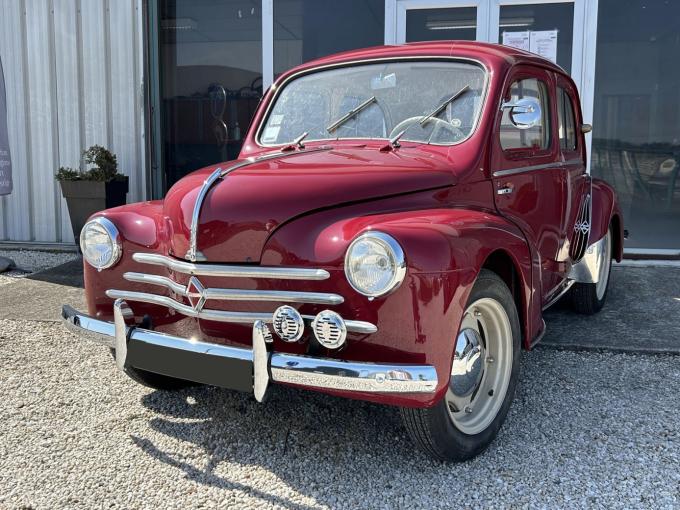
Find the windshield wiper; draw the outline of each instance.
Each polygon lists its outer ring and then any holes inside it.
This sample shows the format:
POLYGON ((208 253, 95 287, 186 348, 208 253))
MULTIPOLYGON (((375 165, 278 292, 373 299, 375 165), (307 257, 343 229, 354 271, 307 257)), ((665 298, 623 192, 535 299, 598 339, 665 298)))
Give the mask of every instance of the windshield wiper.
POLYGON ((374 102, 376 102, 376 97, 372 95, 372 97, 360 104, 336 121, 329 125, 326 129, 328 133, 332 133, 334 131, 348 120, 354 117, 364 109, 374 102))
POLYGON ((465 86, 438 106, 438 107, 429 114, 422 118, 419 122, 421 126, 428 122, 433 118, 440 114, 448 105, 454 101, 459 97, 465 92, 470 89, 470 85, 465 85, 465 86))
POLYGON ((281 152, 291 151, 297 149, 301 150, 305 148, 305 145, 301 142, 308 136, 309 132, 305 131, 291 142, 291 143, 282 148, 281 152))

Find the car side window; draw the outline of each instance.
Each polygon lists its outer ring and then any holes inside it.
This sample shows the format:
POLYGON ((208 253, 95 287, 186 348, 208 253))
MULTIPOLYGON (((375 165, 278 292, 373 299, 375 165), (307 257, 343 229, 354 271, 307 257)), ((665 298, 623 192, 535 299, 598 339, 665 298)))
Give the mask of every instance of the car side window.
POLYGON ((510 87, 510 102, 515 102, 524 98, 534 98, 539 100, 541 107, 541 119, 532 127, 525 129, 518 128, 511 120, 511 108, 504 108, 500 126, 500 143, 503 150, 522 149, 547 149, 550 143, 549 128, 550 124, 548 114, 550 109, 548 99, 548 90, 545 83, 535 78, 529 78, 516 81, 510 87))
POLYGON ((571 97, 565 89, 557 87, 557 105, 559 133, 560 146, 563 151, 575 151, 577 142, 575 117, 571 97))

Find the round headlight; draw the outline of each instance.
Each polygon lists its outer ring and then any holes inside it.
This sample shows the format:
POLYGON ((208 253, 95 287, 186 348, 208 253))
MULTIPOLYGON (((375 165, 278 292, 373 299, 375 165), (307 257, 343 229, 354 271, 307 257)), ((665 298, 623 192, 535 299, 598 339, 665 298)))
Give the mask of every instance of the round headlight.
POLYGON ((403 280, 406 273, 406 266, 404 254, 402 249, 395 239, 385 233, 372 231, 359 236, 350 244, 345 257, 345 274, 351 286, 361 294, 371 297, 381 296, 397 288, 403 280))
POLYGON ((88 263, 99 270, 111 267, 119 260, 122 253, 122 245, 119 233, 114 224, 106 218, 102 217, 98 217, 85 224, 81 231, 80 238, 80 245, 83 256, 88 263))

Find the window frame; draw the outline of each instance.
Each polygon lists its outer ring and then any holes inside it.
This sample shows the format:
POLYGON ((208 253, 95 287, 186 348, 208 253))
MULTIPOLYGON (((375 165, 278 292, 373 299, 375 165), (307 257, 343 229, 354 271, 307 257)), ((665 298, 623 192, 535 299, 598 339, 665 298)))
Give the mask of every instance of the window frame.
POLYGON ((508 77, 503 89, 502 103, 510 100, 511 96, 511 91, 514 84, 527 80, 536 80, 539 85, 539 91, 542 84, 545 92, 545 101, 541 101, 542 113, 544 116, 544 121, 543 125, 547 132, 547 142, 546 146, 537 149, 532 147, 518 147, 504 148, 502 144, 501 135, 501 128, 503 124, 503 109, 499 113, 496 125, 496 138, 498 146, 504 155, 509 159, 529 157, 538 157, 551 154, 555 139, 554 132, 554 116, 552 104, 554 103, 554 94, 552 84, 546 72, 544 76, 538 76, 542 73, 539 72, 533 73, 526 71, 521 72, 508 77))
POLYGON ((570 93, 564 86, 558 83, 556 87, 557 111, 557 115, 558 127, 557 132, 559 140, 560 150, 563 152, 575 152, 578 148, 577 123, 574 108, 574 103, 570 93), (567 118, 571 116, 573 136, 570 141, 567 118), (564 139, 560 134, 560 127, 564 127, 564 139), (570 115, 567 114, 567 104, 569 108, 570 115), (571 145, 567 143, 571 141, 571 145))
MULTIPOLYGON (((427 62, 458 62, 478 66, 483 73, 484 78, 482 92, 480 99, 480 108, 470 133, 464 138, 453 143, 439 143, 431 142, 425 145, 444 147, 452 147, 464 143, 474 136, 479 132, 483 117, 486 113, 491 77, 489 68, 480 60, 470 57, 448 56, 406 56, 367 58, 334 63, 306 68, 293 72, 289 71, 283 74, 275 84, 275 88, 270 97, 268 93, 263 96, 266 101, 262 115, 257 115, 252 119, 258 121, 258 126, 251 139, 257 148, 280 148, 289 145, 289 143, 268 144, 261 140, 265 126, 282 91, 292 82, 296 79, 307 75, 332 69, 384 63, 429 61, 427 62)), ((316 140, 312 139, 306 140, 305 143, 326 143, 339 140, 335 138, 325 138, 316 140)), ((340 141, 351 140, 367 140, 382 141, 388 138, 344 138, 340 141)), ((421 142, 412 142, 421 144, 421 142)))

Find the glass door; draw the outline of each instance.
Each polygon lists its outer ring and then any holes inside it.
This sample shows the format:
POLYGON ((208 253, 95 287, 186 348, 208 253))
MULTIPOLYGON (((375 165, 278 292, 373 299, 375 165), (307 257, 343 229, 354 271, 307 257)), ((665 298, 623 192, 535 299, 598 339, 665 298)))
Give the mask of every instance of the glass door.
POLYGON ((448 0, 431 1, 409 0, 398 0, 396 6, 396 35, 395 39, 398 44, 421 41, 448 40, 487 40, 488 36, 488 0, 448 0))
POLYGON ((569 73, 580 89, 582 77, 581 55, 583 36, 583 24, 574 22, 576 14, 581 12, 582 2, 571 0, 492 0, 490 8, 489 41, 521 48, 538 54, 556 63, 569 73))

